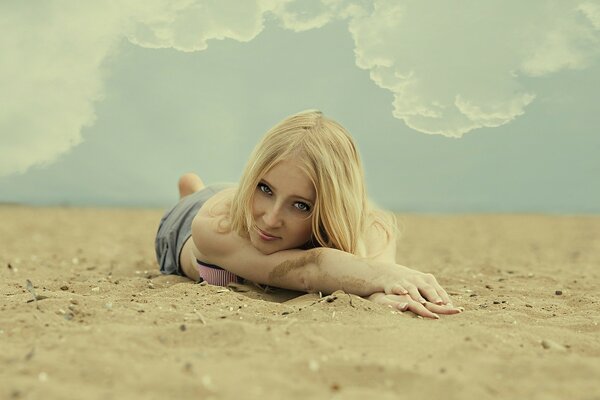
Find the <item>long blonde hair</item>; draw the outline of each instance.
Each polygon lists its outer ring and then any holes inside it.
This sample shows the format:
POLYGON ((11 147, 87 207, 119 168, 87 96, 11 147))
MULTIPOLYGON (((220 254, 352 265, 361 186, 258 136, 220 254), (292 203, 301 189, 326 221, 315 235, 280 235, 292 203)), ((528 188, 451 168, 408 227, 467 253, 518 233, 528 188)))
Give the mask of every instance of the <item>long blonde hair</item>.
POLYGON ((319 110, 307 110, 288 117, 269 130, 255 148, 241 177, 237 191, 231 204, 230 217, 231 229, 247 238, 249 230, 253 225, 251 209, 255 189, 263 175, 280 161, 292 159, 296 160, 312 182, 316 191, 316 201, 313 207, 312 222, 312 246, 333 248, 361 256, 366 256, 362 237, 369 224, 376 223, 384 228, 390 240, 394 240, 394 230, 393 221, 379 210, 375 211, 367 200, 363 166, 353 139, 341 125, 325 116, 319 110))

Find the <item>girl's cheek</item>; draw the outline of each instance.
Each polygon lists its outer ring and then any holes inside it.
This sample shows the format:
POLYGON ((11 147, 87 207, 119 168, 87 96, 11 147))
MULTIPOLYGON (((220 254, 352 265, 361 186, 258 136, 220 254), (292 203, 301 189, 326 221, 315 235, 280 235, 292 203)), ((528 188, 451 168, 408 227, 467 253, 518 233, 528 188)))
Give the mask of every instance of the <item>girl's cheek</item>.
POLYGON ((265 205, 265 200, 267 200, 258 194, 254 197, 254 198, 252 202, 252 210, 254 215, 258 214, 264 209, 265 205))

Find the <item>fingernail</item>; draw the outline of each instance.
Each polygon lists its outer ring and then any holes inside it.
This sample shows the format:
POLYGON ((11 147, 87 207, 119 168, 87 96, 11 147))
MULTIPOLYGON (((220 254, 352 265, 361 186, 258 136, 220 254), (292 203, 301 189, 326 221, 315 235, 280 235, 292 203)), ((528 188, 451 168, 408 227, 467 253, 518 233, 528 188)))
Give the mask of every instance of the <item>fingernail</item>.
POLYGON ((399 303, 398 306, 398 308, 404 311, 405 310, 408 308, 408 303, 399 303))
POLYGON ((419 303, 425 304, 427 301, 424 299, 422 297, 419 301, 421 302, 419 303))

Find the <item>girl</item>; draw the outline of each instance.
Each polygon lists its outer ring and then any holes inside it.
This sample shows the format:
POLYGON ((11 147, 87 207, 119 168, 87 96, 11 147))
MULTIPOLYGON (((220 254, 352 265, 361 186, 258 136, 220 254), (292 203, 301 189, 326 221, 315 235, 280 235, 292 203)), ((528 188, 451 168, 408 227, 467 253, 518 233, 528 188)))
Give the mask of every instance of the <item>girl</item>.
POLYGON ((300 291, 330 293, 340 289, 404 311, 409 310, 424 317, 439 318, 438 314, 453 314, 461 311, 451 305, 448 295, 431 274, 425 274, 395 263, 396 243, 396 225, 391 215, 375 208, 367 199, 362 165, 353 139, 342 126, 315 110, 308 110, 288 117, 271 129, 254 149, 238 185, 219 185, 205 186, 200 178, 192 173, 182 176, 179 182, 180 202, 161 219, 156 239, 156 255, 162 273, 184 275, 194 280, 202 279, 211 284, 223 285, 244 279, 257 283, 300 291))

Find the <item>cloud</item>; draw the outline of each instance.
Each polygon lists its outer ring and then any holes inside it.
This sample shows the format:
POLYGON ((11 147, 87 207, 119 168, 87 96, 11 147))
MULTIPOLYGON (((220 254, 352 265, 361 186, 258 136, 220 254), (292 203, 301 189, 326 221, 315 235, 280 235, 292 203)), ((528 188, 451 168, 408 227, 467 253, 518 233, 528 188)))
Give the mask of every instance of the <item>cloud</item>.
POLYGON ((140 46, 152 48, 172 48, 180 51, 189 52, 205 50, 208 46, 207 41, 213 39, 232 39, 242 42, 247 42, 255 38, 264 28, 264 14, 275 7, 276 0, 264 1, 215 0, 199 1, 184 0, 175 2, 163 1, 154 2, 154 7, 148 11, 142 7, 135 13, 131 30, 127 34, 129 41, 140 46))
POLYGON ((579 5, 578 9, 592 24, 595 30, 600 30, 600 4, 590 2, 586 2, 579 5))
POLYGON ((264 20, 269 17, 276 19, 282 28, 299 32, 323 27, 334 20, 347 18, 370 1, 362 0, 358 1, 344 0, 181 0, 176 3, 164 3, 160 13, 153 10, 137 16, 134 26, 128 38, 132 43, 149 48, 172 48, 186 52, 205 50, 208 46, 208 39, 232 39, 242 42, 247 42, 255 38, 264 28, 264 20))
POLYGON ((32 7, 26 2, 0 2, 0 22, 8 35, 2 35, 0 39, 3 61, 0 65, 0 85, 2 92, 0 99, 0 176, 24 172, 34 165, 51 163, 82 141, 81 130, 95 122, 94 103, 102 98, 106 73, 103 64, 117 49, 124 38, 137 45, 150 48, 172 48, 184 52, 200 51, 207 48, 209 40, 227 38, 243 42, 252 41, 264 28, 264 20, 270 15, 279 20, 284 28, 298 31, 316 28, 328 23, 336 14, 345 12, 348 7, 345 0, 306 1, 302 0, 137 0, 116 3, 108 0, 100 0, 92 2, 67 2, 49 0, 32 7))
POLYGON ((251 41, 263 28, 264 13, 275 7, 276 1, 196 0, 140 0, 116 3, 112 1, 68 2, 48 0, 33 7, 27 2, 0 2, 0 22, 7 34, 0 36, 0 46, 3 56, 0 65, 0 85, 2 92, 0 99, 0 176, 23 172, 35 165, 51 163, 82 141, 82 129, 93 124, 95 120, 94 102, 102 99, 106 74, 103 64, 117 49, 125 37, 137 45, 149 47, 170 47, 183 51, 196 51, 206 49, 207 40, 229 38, 241 41, 251 41))
POLYGON ((74 2, 66 2, 59 8, 48 2, 42 2, 33 7, 26 2, 3 2, 0 8, 0 23, 8 34, 0 35, 0 46, 3 56, 0 65, 0 85, 2 92, 0 99, 0 175, 16 172, 23 172, 34 164, 49 163, 81 141, 81 128, 94 122, 93 102, 102 97, 102 82, 101 63, 114 45, 116 37, 104 34, 111 30, 118 21, 109 15, 97 21, 96 16, 106 14, 99 3, 88 3, 84 10, 74 2))
POLYGON ((420 132, 459 137, 475 128, 500 126, 523 114, 536 95, 521 84, 520 76, 541 77, 561 70, 587 68, 598 55, 600 31, 600 6, 594 1, 546 0, 487 2, 474 0, 459 3, 381 0, 150 0, 75 2, 49 0, 32 7, 26 2, 0 2, 0 22, 8 34, 0 37, 3 60, 0 66, 0 176, 23 172, 34 165, 50 163, 82 141, 81 130, 95 122, 94 105, 103 95, 107 59, 116 52, 123 40, 149 48, 170 48, 188 52, 205 50, 210 40, 231 39, 246 43, 261 33, 267 18, 273 18, 285 29, 299 32, 322 27, 333 21, 346 20, 355 43, 356 64, 369 71, 371 78, 377 85, 394 93, 393 115, 420 132))
POLYGON ((434 2, 376 0, 372 12, 357 14, 350 19, 349 28, 354 39, 357 66, 369 70, 371 78, 378 86, 390 90, 394 96, 394 116, 405 121, 408 126, 421 132, 457 138, 476 128, 502 126, 525 112, 525 107, 534 100, 536 95, 522 85, 519 76, 539 77, 565 69, 582 69, 587 67, 598 54, 600 15, 600 7, 595 3, 564 0, 558 1, 535 0, 524 2, 513 1, 493 2, 470 1, 458 3, 442 1, 434 2))

